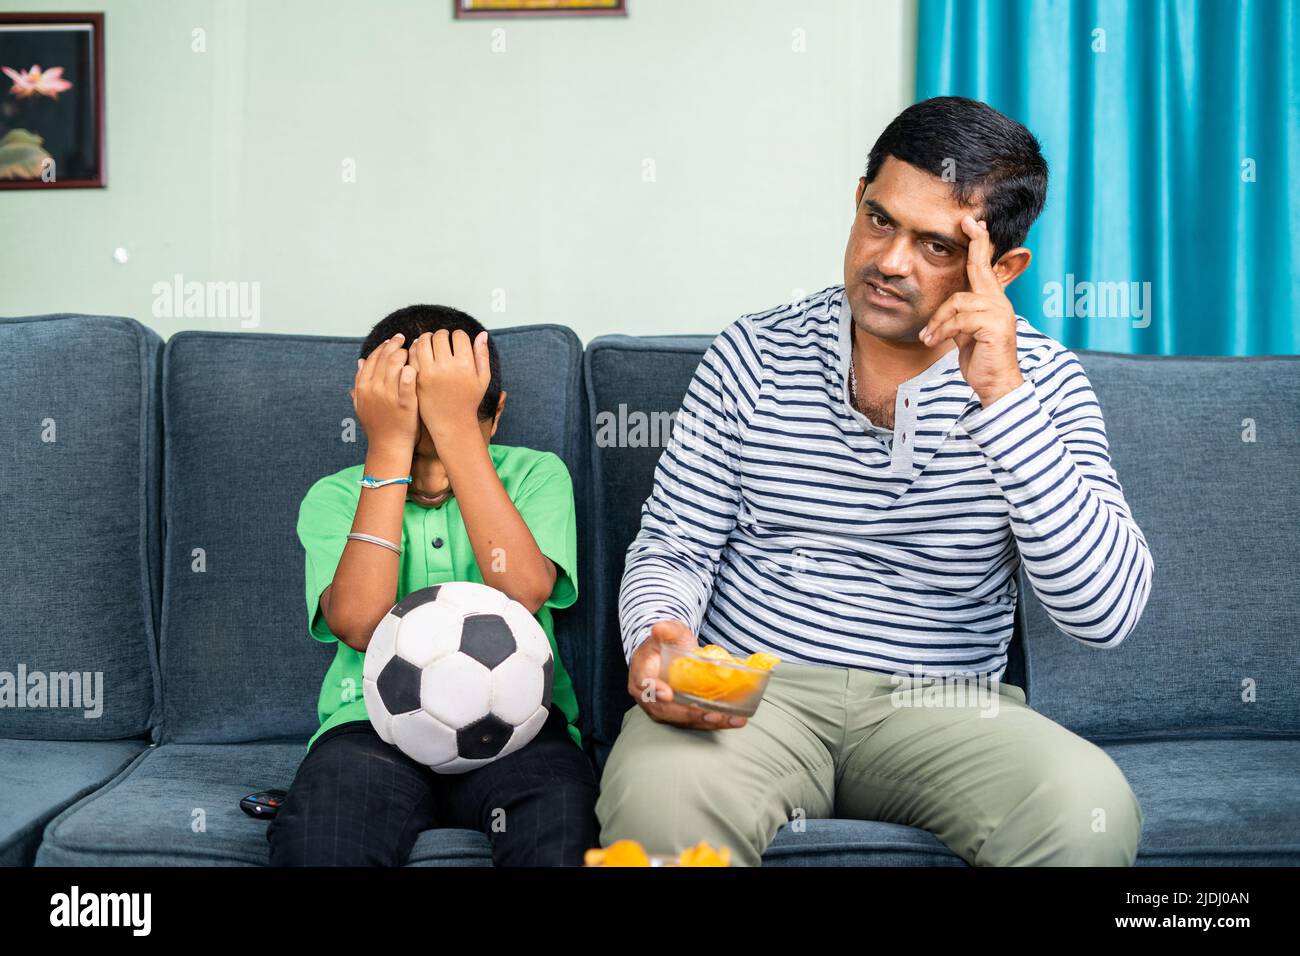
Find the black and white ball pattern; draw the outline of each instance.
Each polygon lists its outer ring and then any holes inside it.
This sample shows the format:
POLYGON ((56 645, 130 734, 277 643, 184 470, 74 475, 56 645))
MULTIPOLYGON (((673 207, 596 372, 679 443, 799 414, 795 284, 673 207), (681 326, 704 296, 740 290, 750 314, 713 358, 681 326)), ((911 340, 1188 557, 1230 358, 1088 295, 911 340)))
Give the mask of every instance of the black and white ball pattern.
POLYGON ((535 736, 547 719, 552 695, 554 667, 550 644, 543 629, 525 607, 495 588, 468 582, 451 582, 411 592, 390 610, 373 633, 363 664, 363 694, 369 717, 381 738, 438 773, 461 773, 489 763, 519 749, 535 736))

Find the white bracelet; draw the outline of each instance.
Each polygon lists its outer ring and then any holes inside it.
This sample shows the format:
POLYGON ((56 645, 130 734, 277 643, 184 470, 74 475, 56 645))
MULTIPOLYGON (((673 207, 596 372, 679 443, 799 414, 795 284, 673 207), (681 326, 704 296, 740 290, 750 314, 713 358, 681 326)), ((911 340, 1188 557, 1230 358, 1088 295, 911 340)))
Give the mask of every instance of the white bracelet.
POLYGON ((367 534, 354 532, 347 535, 348 539, 360 540, 375 544, 387 548, 400 556, 401 550, 399 546, 385 539, 375 536, 367 534))

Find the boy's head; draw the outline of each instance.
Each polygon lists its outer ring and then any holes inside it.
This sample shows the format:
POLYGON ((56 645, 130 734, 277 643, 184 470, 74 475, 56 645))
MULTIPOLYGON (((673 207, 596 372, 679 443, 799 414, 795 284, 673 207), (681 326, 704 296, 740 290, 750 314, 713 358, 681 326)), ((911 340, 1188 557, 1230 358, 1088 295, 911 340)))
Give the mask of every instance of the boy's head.
MULTIPOLYGON (((471 342, 485 329, 477 320, 465 313, 450 307, 437 305, 411 305, 393 312, 373 327, 363 343, 358 357, 367 358, 373 350, 399 332, 403 335, 402 348, 407 349, 425 332, 464 330, 471 342)), ((451 495, 450 483, 431 436, 422 421, 420 428, 420 436, 411 466, 411 483, 408 487, 408 500, 426 507, 440 507, 451 495)), ((495 434, 505 403, 507 393, 503 390, 499 357, 493 338, 489 334, 487 341, 491 379, 476 414, 486 442, 495 434)))

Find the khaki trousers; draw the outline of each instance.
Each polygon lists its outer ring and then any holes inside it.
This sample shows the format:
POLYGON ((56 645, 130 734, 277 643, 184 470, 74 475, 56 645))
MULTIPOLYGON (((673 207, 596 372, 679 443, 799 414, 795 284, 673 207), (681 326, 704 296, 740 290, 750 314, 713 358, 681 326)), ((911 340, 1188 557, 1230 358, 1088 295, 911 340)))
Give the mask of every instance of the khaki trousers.
POLYGON ((894 822, 926 829, 971 865, 1133 865, 1144 816, 1122 772, 1103 750, 1031 709, 1021 688, 1006 683, 945 687, 943 681, 864 670, 782 663, 774 670, 760 708, 744 727, 701 732, 656 722, 637 705, 628 711, 603 773, 596 809, 604 847, 623 837, 637 840, 650 852, 675 853, 702 840, 731 849, 733 865, 760 866, 762 852, 785 822, 831 817, 894 822))

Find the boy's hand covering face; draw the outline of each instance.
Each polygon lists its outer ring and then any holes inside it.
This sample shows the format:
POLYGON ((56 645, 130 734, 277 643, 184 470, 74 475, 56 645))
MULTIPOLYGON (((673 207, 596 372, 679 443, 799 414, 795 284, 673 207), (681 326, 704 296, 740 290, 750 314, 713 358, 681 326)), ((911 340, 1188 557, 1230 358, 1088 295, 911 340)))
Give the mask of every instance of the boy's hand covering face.
POLYGON ((408 367, 408 351, 403 348, 403 336, 399 333, 374 349, 368 357, 358 360, 358 368, 350 394, 360 423, 371 447, 385 450, 392 449, 410 454, 419 440, 419 411, 417 401, 416 373, 408 367))
POLYGON ((420 417, 435 440, 441 435, 466 427, 477 429, 479 406, 487 390, 491 377, 486 331, 480 332, 472 344, 466 332, 458 329, 451 333, 444 329, 433 333, 426 332, 419 336, 409 350, 409 363, 417 371, 417 391, 420 417))

